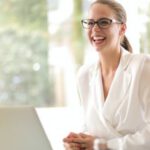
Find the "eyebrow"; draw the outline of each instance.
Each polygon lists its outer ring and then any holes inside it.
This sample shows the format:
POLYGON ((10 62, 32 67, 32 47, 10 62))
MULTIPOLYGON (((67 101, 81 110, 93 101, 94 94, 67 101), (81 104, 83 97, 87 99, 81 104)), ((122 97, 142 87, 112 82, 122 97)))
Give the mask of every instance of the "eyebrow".
POLYGON ((108 19, 115 20, 117 19, 106 17, 100 17, 102 18, 95 19, 91 18, 87 18, 87 19, 96 21, 102 19, 108 19))

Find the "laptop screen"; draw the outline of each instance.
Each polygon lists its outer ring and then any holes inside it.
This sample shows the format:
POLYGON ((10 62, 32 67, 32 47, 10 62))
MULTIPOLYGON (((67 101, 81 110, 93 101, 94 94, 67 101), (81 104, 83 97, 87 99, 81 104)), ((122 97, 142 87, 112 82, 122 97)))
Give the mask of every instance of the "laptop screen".
POLYGON ((0 149, 5 150, 52 150, 51 144, 50 143, 46 135, 39 119, 34 108, 32 107, 24 107, 20 106, 22 107, 0 107, 0 149))

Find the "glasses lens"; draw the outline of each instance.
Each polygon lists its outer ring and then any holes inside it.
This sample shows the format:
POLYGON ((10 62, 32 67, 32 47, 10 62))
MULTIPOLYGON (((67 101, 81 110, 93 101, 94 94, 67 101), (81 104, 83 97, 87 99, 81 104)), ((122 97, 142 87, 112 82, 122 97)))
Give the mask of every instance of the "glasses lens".
POLYGON ((94 26, 94 21, 89 19, 86 19, 81 21, 83 26, 83 27, 88 29, 94 26))
POLYGON ((111 19, 105 18, 100 18, 102 19, 98 20, 98 26, 102 28, 107 28, 111 25, 112 21, 111 19))

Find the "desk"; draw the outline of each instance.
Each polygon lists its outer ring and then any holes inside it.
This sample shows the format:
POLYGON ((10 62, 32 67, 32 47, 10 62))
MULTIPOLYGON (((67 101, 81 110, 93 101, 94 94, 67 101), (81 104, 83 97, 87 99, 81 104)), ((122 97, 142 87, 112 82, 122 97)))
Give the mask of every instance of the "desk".
POLYGON ((67 136, 70 131, 77 132, 79 132, 81 129, 81 119, 80 108, 73 108, 63 107, 61 108, 57 107, 59 108, 55 107, 57 108, 36 108, 36 111, 42 124, 45 131, 47 135, 47 136, 51 143, 53 148, 53 150, 64 150, 62 139, 67 136))

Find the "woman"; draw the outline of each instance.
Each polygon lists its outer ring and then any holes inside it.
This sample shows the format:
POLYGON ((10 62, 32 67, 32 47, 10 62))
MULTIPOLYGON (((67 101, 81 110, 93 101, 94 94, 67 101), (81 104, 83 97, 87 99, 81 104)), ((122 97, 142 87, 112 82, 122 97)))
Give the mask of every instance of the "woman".
POLYGON ((81 20, 83 27, 87 29, 87 33, 89 40, 94 48, 95 48, 99 57, 99 61, 88 66, 84 65, 80 70, 78 76, 78 87, 84 114, 85 130, 83 133, 71 133, 63 139, 66 150, 93 150, 94 142, 98 140, 99 148, 102 149, 129 150, 150 150, 150 85, 149 87, 150 79, 150 56, 142 54, 131 54, 131 47, 125 36, 126 26, 126 13, 123 7, 117 2, 113 0, 97 0, 91 4, 89 12, 88 19, 81 20))

